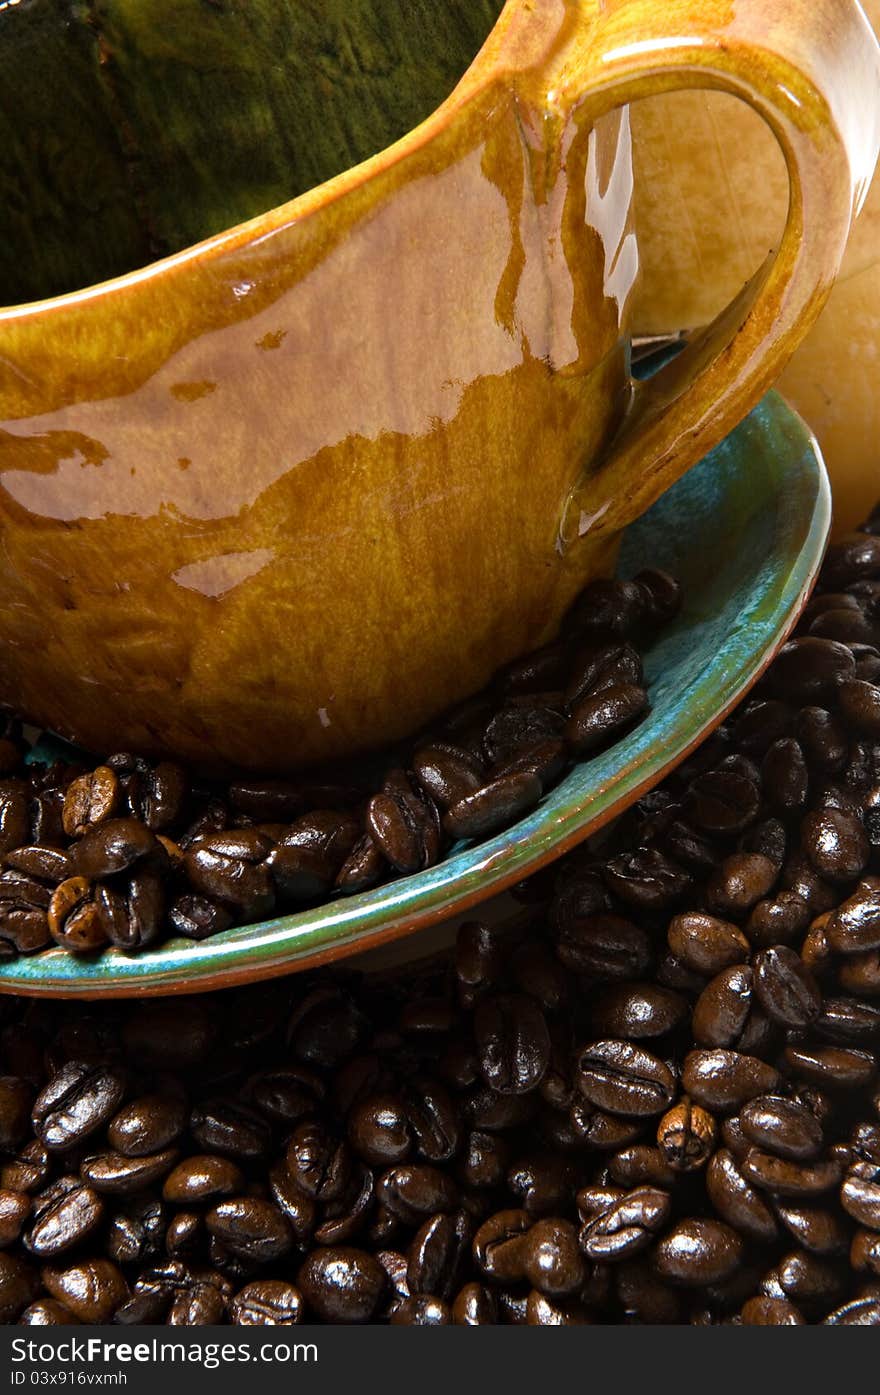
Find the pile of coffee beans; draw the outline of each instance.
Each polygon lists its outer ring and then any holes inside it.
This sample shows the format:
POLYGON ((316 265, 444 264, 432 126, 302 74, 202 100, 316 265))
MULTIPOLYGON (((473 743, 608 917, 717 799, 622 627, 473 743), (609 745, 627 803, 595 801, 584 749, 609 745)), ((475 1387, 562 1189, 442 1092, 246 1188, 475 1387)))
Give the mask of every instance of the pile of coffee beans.
POLYGON ((880 511, 860 532, 829 551, 821 591, 749 700, 675 773, 596 839, 518 888, 520 918, 501 932, 477 921, 462 926, 450 957, 386 977, 334 972, 200 998, 80 1006, 9 999, 0 1004, 0 1320, 9 1323, 222 1323, 558 1324, 603 1323, 880 1325, 880 511))
POLYGON ((333 772, 311 773, 299 780, 243 778, 222 786, 205 783, 174 762, 151 763, 131 753, 114 753, 102 763, 26 762, 29 748, 19 720, 0 728, 0 959, 59 945, 73 954, 90 954, 112 945, 135 953, 175 935, 198 941, 229 928, 369 889, 384 881, 428 869, 461 840, 482 840, 530 811, 577 759, 589 759, 628 732, 648 711, 640 650, 680 609, 680 588, 665 572, 647 569, 630 582, 596 581, 584 590, 565 619, 560 640, 501 671, 487 691, 469 701, 406 747, 333 772))

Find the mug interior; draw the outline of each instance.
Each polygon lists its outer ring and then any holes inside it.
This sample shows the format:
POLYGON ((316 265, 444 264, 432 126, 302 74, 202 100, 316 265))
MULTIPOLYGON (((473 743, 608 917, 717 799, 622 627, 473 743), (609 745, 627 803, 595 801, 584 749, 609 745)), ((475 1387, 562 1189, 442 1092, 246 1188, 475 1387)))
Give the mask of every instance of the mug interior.
POLYGON ((504 0, 13 0, 0 8, 0 306, 61 294, 131 271, 285 202, 385 148, 427 117, 448 96, 481 47, 503 8, 504 0))

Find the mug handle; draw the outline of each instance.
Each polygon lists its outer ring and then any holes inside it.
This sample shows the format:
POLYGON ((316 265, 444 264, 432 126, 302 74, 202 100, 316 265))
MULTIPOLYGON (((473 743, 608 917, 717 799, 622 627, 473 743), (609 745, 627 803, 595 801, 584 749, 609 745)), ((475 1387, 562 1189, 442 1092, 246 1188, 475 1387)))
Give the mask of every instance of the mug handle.
POLYGON ((781 244, 740 295, 667 366, 646 383, 633 383, 629 409, 598 465, 592 467, 568 504, 567 518, 576 535, 614 533, 638 516, 732 429, 769 387, 821 310, 841 263, 852 220, 868 189, 880 142, 880 48, 856 0, 600 0, 599 4, 565 0, 564 22, 549 52, 519 72, 518 90, 555 128, 572 119, 589 129, 599 116, 640 97, 683 88, 719 88, 746 100, 771 126, 785 154, 790 180, 789 216, 781 244))

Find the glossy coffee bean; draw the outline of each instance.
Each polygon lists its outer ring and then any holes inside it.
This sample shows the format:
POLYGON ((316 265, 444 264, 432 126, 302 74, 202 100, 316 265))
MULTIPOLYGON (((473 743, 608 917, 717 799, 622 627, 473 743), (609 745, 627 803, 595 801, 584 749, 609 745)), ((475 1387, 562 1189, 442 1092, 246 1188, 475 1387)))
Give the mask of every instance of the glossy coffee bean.
POLYGON ((643 1186, 618 1195, 610 1194, 607 1200, 594 1209, 582 1228, 579 1238, 580 1247, 590 1260, 601 1263, 615 1263, 629 1258, 649 1248, 658 1234, 663 1230, 670 1216, 671 1203, 669 1194, 657 1188, 643 1186))
POLYGON ((681 994, 656 984, 644 983, 630 983, 608 986, 598 995, 590 1008, 590 1025, 596 1036, 625 1037, 632 1041, 664 1036, 678 1026, 687 1014, 687 999, 681 994))
POLYGON ((754 1056, 724 1049, 691 1051, 685 1058, 682 1069, 682 1085, 693 1099, 711 1112, 729 1112, 737 1109, 757 1096, 773 1092, 780 1078, 773 1067, 754 1056))
POLYGON ((450 806, 443 819, 443 828, 452 839, 482 839, 509 825, 537 804, 543 792, 542 782, 538 774, 528 770, 498 776, 450 806))
POLYGON ((474 1029, 481 1071, 484 1079, 493 1089, 502 1094, 521 1094, 529 1092, 539 1084, 549 1064, 550 1040, 545 1019, 538 1005, 526 995, 506 994, 485 998, 478 1004, 474 1018, 474 1029))
POLYGON ((675 917, 670 922, 668 933, 669 948, 678 959, 697 973, 709 977, 732 965, 747 962, 750 950, 749 941, 735 925, 708 914, 697 912, 688 912, 675 917))
POLYGON ((803 1325, 804 1319, 794 1305, 786 1299, 757 1296, 746 1302, 741 1311, 741 1321, 744 1326, 794 1326, 803 1325))
POLYGON ((244 1186, 244 1175, 238 1165, 229 1158, 213 1155, 191 1155, 173 1167, 165 1178, 162 1189, 164 1199, 174 1204, 189 1207, 215 1201, 220 1198, 232 1196, 244 1186))
POLYGON ((119 1152, 130 1157, 146 1156, 164 1149, 176 1142, 186 1126, 188 1112, 183 1095, 165 1094, 154 1094, 138 1097, 124 1105, 111 1120, 107 1129, 108 1143, 119 1152))
POLYGON ((91 828, 106 822, 115 813, 119 799, 119 782, 116 772, 108 766, 99 766, 92 771, 77 778, 68 787, 63 804, 62 821, 64 832, 71 838, 80 838, 91 828))
POLYGON ((368 1321, 376 1312, 387 1286, 385 1271, 373 1256, 362 1250, 350 1247, 328 1247, 313 1250, 299 1269, 296 1282, 310 1312, 325 1322, 359 1323, 368 1321))
POLYGON ((472 1244, 473 1259, 481 1274, 500 1282, 516 1282, 523 1278, 525 1271, 526 1249, 526 1236, 532 1225, 532 1218, 522 1209, 507 1209, 490 1216, 475 1233, 472 1244))
POLYGON ((746 1178, 741 1169, 741 1164, 729 1148, 721 1148, 716 1152, 708 1165, 706 1173, 706 1191, 715 1211, 740 1234, 759 1244, 771 1243, 776 1237, 778 1229, 770 1203, 746 1178))
POLYGON ((60 1178, 34 1198, 31 1224, 24 1237, 25 1245, 30 1252, 40 1259, 54 1257, 75 1248, 91 1235, 103 1221, 106 1206, 95 1190, 77 1177, 67 1175, 60 1178))
POLYGON ((164 1177, 170 1171, 178 1157, 177 1149, 168 1149, 157 1153, 134 1159, 113 1151, 92 1154, 84 1159, 80 1167, 81 1176, 98 1193, 104 1195, 129 1195, 146 1189, 164 1177))
POLYGON ((240 1197, 221 1201, 207 1212, 205 1222, 208 1229, 230 1252, 246 1260, 262 1265, 277 1260, 292 1248, 293 1238, 289 1225, 282 1211, 268 1201, 254 1197, 240 1197))
POLYGON ((655 1270, 661 1278, 689 1286, 701 1287, 707 1284, 721 1283, 730 1278, 741 1262, 744 1251, 743 1242, 737 1233, 723 1222, 695 1217, 677 1222, 657 1244, 653 1261, 655 1270))
POLYGON ((302 1297, 294 1285, 286 1281, 275 1279, 267 1280, 263 1279, 247 1284, 236 1294, 230 1305, 230 1319, 237 1326, 290 1326, 302 1322, 303 1304, 302 1297))
POLYGON ((102 1066, 72 1061, 63 1067, 42 1090, 33 1103, 32 1116, 35 1132, 50 1151, 64 1152, 78 1145, 106 1123, 122 1103, 125 1082, 117 1072, 102 1066))
POLYGON ((827 698, 833 697, 840 682, 854 675, 855 662, 849 649, 841 643, 818 637, 806 637, 790 641, 780 650, 769 675, 770 685, 774 691, 788 700, 803 704, 820 704, 827 698))
POLYGON ((860 953, 880 948, 880 883, 874 879, 860 884, 852 895, 845 900, 829 917, 826 928, 828 943, 834 952, 847 955, 860 953))
POLYGON ((694 1040, 704 1047, 735 1047, 739 1045, 753 1009, 753 971, 750 966, 737 964, 722 970, 702 990, 693 1008, 692 1029, 694 1040))
POLYGON ((494 1325, 498 1320, 495 1300, 489 1289, 482 1284, 470 1282, 460 1289, 454 1300, 452 1308, 452 1318, 455 1325, 471 1326, 494 1325))
POLYGON ((568 1296, 580 1290, 585 1280, 585 1268, 578 1244, 577 1230, 570 1222, 559 1219, 544 1219, 536 1222, 525 1235, 522 1261, 525 1278, 541 1293, 552 1298, 568 1296))
POLYGON ((846 882, 860 876, 867 864, 870 852, 868 836, 858 815, 844 810, 826 807, 817 809, 805 817, 801 829, 801 839, 804 852, 818 875, 832 882, 846 882))
POLYGON ((607 1039, 592 1043, 581 1051, 578 1061, 577 1086, 584 1098, 601 1110, 625 1116, 646 1117, 661 1113, 670 1103, 675 1090, 675 1079, 667 1066, 659 1057, 626 1041, 607 1039))
POLYGON ((845 1211, 860 1225, 874 1231, 880 1231, 880 1165, 872 1163, 858 1162, 850 1168, 843 1181, 840 1192, 841 1203, 845 1211))
POLYGON ((797 1161, 811 1160, 819 1154, 823 1143, 821 1123, 803 1103, 781 1096, 767 1095, 757 1097, 744 1105, 738 1117, 744 1134, 754 1146, 779 1156, 797 1161))
POLYGON ((754 982, 756 995, 763 1009, 772 1020, 784 1027, 799 1029, 807 1027, 820 1013, 822 1002, 821 993, 811 972, 797 953, 789 947, 781 945, 758 952, 754 961, 754 982))
POLYGON ((657 1146, 669 1166, 676 1172, 682 1173, 695 1171, 704 1165, 713 1152, 716 1138, 716 1125, 714 1116, 685 1096, 663 1115, 657 1130, 657 1146))
POLYGON ((746 1153, 740 1164, 740 1169, 749 1182, 766 1192, 778 1197, 807 1198, 820 1195, 837 1186, 840 1182, 842 1169, 836 1160, 829 1158, 806 1162, 798 1162, 753 1148, 746 1153))
POLYGON ((600 982, 642 979, 649 968, 654 956, 651 937, 644 929, 615 914, 601 913, 566 921, 557 940, 557 954, 563 964, 572 971, 586 975, 589 979, 600 982))
POLYGON ((616 740, 647 712, 648 698, 645 688, 630 681, 622 681, 588 694, 575 704, 564 736, 576 755, 583 756, 602 748, 616 740))
POLYGON ((45 1265, 41 1274, 43 1284, 50 1294, 66 1308, 78 1321, 88 1324, 103 1324, 108 1322, 115 1311, 128 1297, 128 1286, 119 1268, 106 1259, 90 1259, 66 1267, 45 1265))

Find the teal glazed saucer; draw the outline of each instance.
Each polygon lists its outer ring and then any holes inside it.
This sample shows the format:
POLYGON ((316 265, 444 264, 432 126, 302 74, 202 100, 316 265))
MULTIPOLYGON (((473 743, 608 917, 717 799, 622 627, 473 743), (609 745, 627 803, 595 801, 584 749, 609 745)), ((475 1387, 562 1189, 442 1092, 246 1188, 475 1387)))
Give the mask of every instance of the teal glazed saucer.
POLYGON ((830 489, 821 456, 808 429, 777 394, 771 392, 726 440, 625 532, 619 572, 628 576, 649 565, 666 568, 683 582, 684 611, 645 658, 652 708, 642 725, 602 755, 577 765, 526 819, 479 846, 462 845, 438 866, 363 894, 221 934, 198 944, 180 938, 134 957, 113 948, 93 958, 76 958, 59 949, 0 965, 0 992, 67 997, 133 996, 200 991, 282 975, 383 944, 463 912, 549 863, 620 813, 706 736, 753 684, 794 625, 819 569, 831 524, 830 489))

